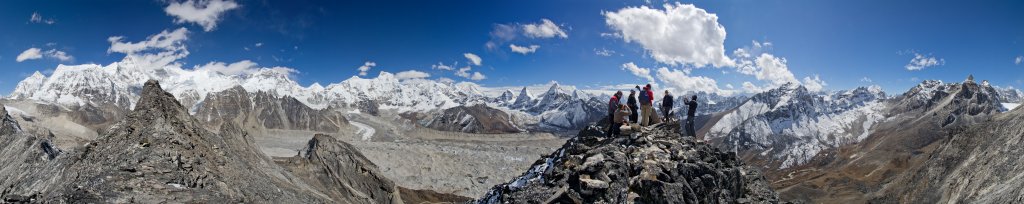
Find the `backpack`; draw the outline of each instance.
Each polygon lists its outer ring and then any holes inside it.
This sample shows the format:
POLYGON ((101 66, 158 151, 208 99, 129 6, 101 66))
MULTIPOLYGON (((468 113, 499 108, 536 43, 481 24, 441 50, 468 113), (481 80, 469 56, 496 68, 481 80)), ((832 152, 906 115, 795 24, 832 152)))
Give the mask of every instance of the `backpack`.
POLYGON ((650 97, 647 92, 648 91, 642 91, 640 94, 639 99, 641 103, 641 104, 645 104, 650 101, 650 97))

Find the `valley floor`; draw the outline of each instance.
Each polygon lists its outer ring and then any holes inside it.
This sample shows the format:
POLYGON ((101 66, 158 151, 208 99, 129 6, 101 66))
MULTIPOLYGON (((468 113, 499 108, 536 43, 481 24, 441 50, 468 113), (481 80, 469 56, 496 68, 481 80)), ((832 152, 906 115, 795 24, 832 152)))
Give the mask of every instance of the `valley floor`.
MULTIPOLYGON (((477 134, 446 132, 404 125, 395 118, 386 118, 355 114, 347 115, 351 121, 351 126, 339 133, 332 134, 337 138, 349 143, 357 148, 380 169, 383 174, 400 186, 412 189, 424 189, 470 197, 481 197, 490 187, 508 181, 523 172, 542 155, 548 154, 564 144, 565 139, 546 133, 490 134, 477 134)), ((265 153, 274 157, 288 157, 296 155, 299 149, 303 148, 315 132, 300 131, 270 130, 259 134, 255 137, 265 153)))

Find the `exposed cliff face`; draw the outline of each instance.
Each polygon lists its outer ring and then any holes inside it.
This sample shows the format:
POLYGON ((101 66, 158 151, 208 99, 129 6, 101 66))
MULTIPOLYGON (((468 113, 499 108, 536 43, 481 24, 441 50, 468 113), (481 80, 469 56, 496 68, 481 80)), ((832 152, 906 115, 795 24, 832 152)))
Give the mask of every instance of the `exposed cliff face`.
POLYGON ((1024 171, 1024 139, 1024 109, 1017 109, 993 117, 992 121, 981 123, 968 127, 951 131, 949 138, 941 142, 934 152, 929 155, 927 160, 920 166, 909 170, 903 175, 887 186, 885 193, 880 194, 876 200, 880 202, 924 203, 1009 203, 1020 202, 1020 195, 1024 194, 1024 180, 1021 176, 1024 171))
POLYGON ((510 115, 502 111, 482 104, 471 106, 460 106, 444 110, 439 113, 432 114, 428 114, 427 118, 421 119, 420 124, 429 128, 445 131, 449 131, 473 133, 515 133, 521 131, 513 121, 510 115))
POLYGON ((306 130, 328 132, 337 132, 348 123, 342 113, 329 109, 314 109, 293 98, 286 96, 279 97, 267 92, 248 92, 240 86, 209 95, 198 105, 195 113, 196 117, 215 127, 226 122, 234 122, 245 125, 271 129, 306 130))
MULTIPOLYGON (((311 172, 300 176, 290 173, 262 154, 250 136, 232 123, 223 123, 218 134, 202 128, 202 122, 191 117, 186 109, 169 93, 163 91, 154 80, 145 84, 136 107, 123 120, 112 127, 109 133, 84 146, 65 153, 48 146, 46 139, 22 134, 10 123, 4 123, 0 133, 14 132, 0 137, 16 142, 5 142, 1 158, 11 165, 0 167, 0 176, 5 178, 0 189, 0 198, 10 202, 30 201, 35 202, 209 202, 215 203, 236 202, 316 203, 333 202, 362 203, 400 203, 397 189, 392 184, 376 174, 375 166, 364 159, 320 161, 326 165, 310 165, 311 172), (353 189, 375 189, 371 194, 366 192, 347 194, 334 193, 336 189, 317 187, 316 182, 331 181, 340 186, 360 186, 353 189), (357 184, 351 179, 364 177, 379 179, 357 184), (357 174, 340 172, 359 172, 363 177, 338 177, 357 174)), ((315 148, 316 155, 348 155, 354 158, 362 158, 357 151, 339 141, 317 136, 314 141, 330 148, 315 148)))
POLYGON ((327 135, 317 134, 310 140, 305 148, 301 150, 300 154, 279 163, 294 175, 302 179, 315 189, 320 189, 330 197, 335 198, 342 198, 333 201, 344 203, 395 203, 401 200, 398 187, 393 182, 382 176, 377 167, 360 153, 352 146, 327 135))
POLYGON ((989 120, 1002 109, 998 101, 993 87, 968 80, 962 83, 947 84, 937 81, 926 81, 904 94, 886 102, 886 121, 873 128, 868 137, 858 143, 845 146, 817 155, 806 164, 786 171, 769 173, 776 180, 774 184, 785 200, 803 200, 815 202, 833 202, 846 203, 868 202, 878 199, 886 199, 887 188, 916 188, 912 185, 900 186, 891 183, 907 176, 907 172, 912 172, 920 168, 933 158, 932 154, 945 146, 951 138, 951 133, 989 120))
POLYGON ((582 131, 558 150, 538 160, 530 169, 521 176, 491 189, 478 203, 607 203, 707 203, 720 202, 724 203, 777 202, 777 195, 769 186, 769 182, 754 169, 746 166, 732 153, 727 153, 689 137, 683 137, 678 133, 677 124, 655 126, 642 133, 637 133, 629 137, 605 138, 601 127, 592 126, 582 131))

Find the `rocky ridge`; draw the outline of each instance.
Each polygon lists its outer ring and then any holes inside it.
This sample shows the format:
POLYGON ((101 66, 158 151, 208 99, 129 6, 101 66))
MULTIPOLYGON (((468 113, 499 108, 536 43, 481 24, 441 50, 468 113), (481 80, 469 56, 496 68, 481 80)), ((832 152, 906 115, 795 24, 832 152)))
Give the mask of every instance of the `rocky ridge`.
POLYGON ((292 160, 305 160, 304 172, 289 166, 281 167, 261 153, 251 136, 232 123, 223 123, 219 134, 208 131, 169 93, 162 90, 157 82, 149 81, 144 86, 140 100, 124 120, 112 126, 111 131, 86 145, 64 152, 49 145, 46 138, 23 134, 7 115, 0 130, 0 138, 15 142, 5 142, 0 157, 8 164, 0 168, 0 177, 4 178, 0 187, 0 198, 5 202, 237 202, 370 203, 401 203, 398 188, 376 173, 375 166, 364 159, 326 160, 314 155, 346 155, 353 159, 363 157, 351 147, 322 135, 315 137, 307 152, 292 160), (351 186, 343 191, 316 185, 331 180, 333 186, 351 186))
POLYGON ((481 203, 704 203, 777 203, 777 195, 770 187, 768 181, 754 168, 746 166, 732 153, 720 151, 691 137, 682 137, 678 132, 678 124, 659 124, 629 136, 606 138, 601 126, 590 126, 565 143, 562 148, 536 161, 530 170, 506 183, 494 187, 476 202, 481 203))

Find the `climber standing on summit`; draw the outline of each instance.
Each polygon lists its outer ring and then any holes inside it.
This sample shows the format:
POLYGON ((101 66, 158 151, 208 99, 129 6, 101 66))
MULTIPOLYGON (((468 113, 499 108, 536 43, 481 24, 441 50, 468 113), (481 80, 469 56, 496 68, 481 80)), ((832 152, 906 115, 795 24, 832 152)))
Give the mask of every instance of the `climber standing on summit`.
POLYGON ((639 98, 641 106, 641 126, 645 127, 653 124, 652 120, 656 119, 656 114, 654 113, 653 104, 654 95, 650 84, 647 84, 644 88, 639 98))
MULTIPOLYGON (((631 110, 631 114, 629 115, 629 119, 630 123, 638 123, 638 114, 639 114, 638 110, 639 106, 637 105, 636 94, 636 90, 630 90, 630 94, 628 97, 627 101, 627 105, 630 109, 631 110)), ((634 87, 638 90, 640 90, 639 86, 634 87)))
POLYGON ((672 115, 671 111, 673 107, 674 100, 672 96, 668 90, 665 90, 665 95, 662 102, 661 107, 662 105, 663 121, 668 122, 673 119, 672 115))
POLYGON ((608 110, 609 128, 606 134, 610 137, 615 133, 619 126, 616 122, 615 114, 618 110, 620 105, 620 99, 623 93, 621 91, 617 91, 611 98, 608 104, 608 110))
POLYGON ((686 127, 685 127, 687 135, 691 136, 696 137, 696 135, 694 127, 694 122, 696 111, 697 105, 697 101, 696 103, 697 96, 693 95, 691 99, 683 102, 688 106, 688 109, 686 123, 686 127))

